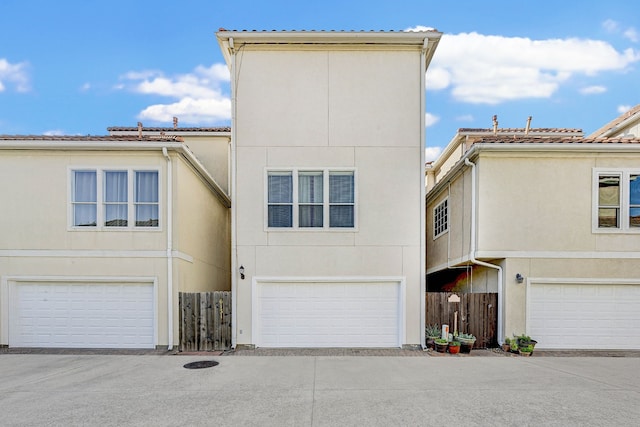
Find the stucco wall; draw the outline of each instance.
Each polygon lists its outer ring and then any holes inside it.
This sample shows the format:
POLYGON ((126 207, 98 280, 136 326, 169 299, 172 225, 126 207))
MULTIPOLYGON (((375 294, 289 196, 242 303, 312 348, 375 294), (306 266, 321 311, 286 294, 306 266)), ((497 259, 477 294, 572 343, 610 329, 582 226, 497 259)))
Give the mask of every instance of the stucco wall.
POLYGON ((423 167, 421 163, 421 116, 420 57, 418 49, 335 48, 319 47, 295 50, 282 47, 260 49, 245 45, 236 58, 237 80, 237 263, 245 268, 245 281, 238 278, 237 313, 238 344, 251 344, 251 281, 253 276, 323 277, 366 276, 406 276, 407 343, 420 343, 420 249, 421 199, 423 167), (356 229, 319 230, 268 230, 265 225, 265 190, 266 170, 271 167, 354 168, 356 176, 356 229))

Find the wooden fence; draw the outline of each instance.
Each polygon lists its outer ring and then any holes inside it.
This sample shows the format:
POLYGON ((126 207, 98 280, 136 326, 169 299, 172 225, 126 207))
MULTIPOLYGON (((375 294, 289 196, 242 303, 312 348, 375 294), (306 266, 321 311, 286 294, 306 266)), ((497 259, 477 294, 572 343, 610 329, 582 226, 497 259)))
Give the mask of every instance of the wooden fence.
POLYGON ((199 351, 226 350, 231 348, 231 292, 225 291, 218 291, 214 292, 192 293, 179 292, 179 311, 180 315, 179 334, 179 351, 199 351))
MULTIPOLYGON (((468 293, 456 294, 448 292, 428 292, 426 298, 426 324, 449 324, 451 334, 454 330, 455 313, 457 312, 458 330, 460 332, 473 334, 477 339, 473 348, 485 348, 497 346, 497 293, 468 293), (455 294, 460 298, 460 302, 450 302, 450 297, 455 294)), ((453 300, 457 299, 454 295, 453 300)))

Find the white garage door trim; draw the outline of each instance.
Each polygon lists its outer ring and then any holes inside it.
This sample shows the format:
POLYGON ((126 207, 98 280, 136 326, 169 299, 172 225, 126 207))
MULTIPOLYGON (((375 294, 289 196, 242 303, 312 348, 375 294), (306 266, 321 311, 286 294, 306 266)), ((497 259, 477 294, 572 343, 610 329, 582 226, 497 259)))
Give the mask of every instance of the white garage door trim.
POLYGON ((640 279, 594 279, 528 278, 526 288, 526 333, 539 341, 538 348, 557 349, 640 349, 640 316, 636 308, 640 302, 640 279), (544 307, 552 311, 549 313, 536 313, 534 307, 540 297, 536 292, 542 290, 542 286, 555 290, 561 291, 563 286, 573 291, 572 295, 582 299, 586 310, 577 310, 579 303, 565 304, 566 310, 562 305, 562 300, 558 300, 557 310, 565 310, 559 315, 567 326, 561 324, 556 334, 549 333, 549 338, 545 340, 545 327, 544 322, 553 312, 553 307, 544 307), (600 310, 603 314, 601 318, 589 316, 588 304, 591 304, 593 309, 600 310), (581 290, 591 291, 594 296, 576 294, 576 286, 585 287, 581 290), (630 330, 635 331, 635 336, 628 335, 630 330), (614 316, 607 316, 606 313, 614 313, 614 316), (623 295, 617 296, 615 291, 623 295), (577 313, 573 317, 572 312, 577 313))
POLYGON ((17 290, 16 287, 26 283, 61 284, 67 283, 72 284, 79 284, 83 283, 92 284, 126 283, 145 284, 152 286, 153 291, 153 345, 149 348, 157 346, 158 340, 158 281, 157 277, 142 277, 138 276, 134 277, 124 276, 1 276, 0 281, 0 345, 10 345, 12 340, 10 336, 11 330, 11 320, 15 310, 11 303, 12 299, 17 290))
MULTIPOLYGON (((397 343, 392 344, 395 347, 400 347, 406 343, 406 334, 405 330, 406 316, 406 279, 403 277, 352 277, 254 277, 252 281, 252 343, 258 347, 264 344, 260 335, 261 319, 260 297, 261 293, 260 287, 262 284, 285 283, 351 283, 355 284, 359 283, 376 284, 392 283, 397 284, 398 288, 397 327, 397 343)), ((330 345, 314 345, 314 347, 327 347, 330 345)), ((357 347, 357 345, 348 345, 351 347, 357 347)))

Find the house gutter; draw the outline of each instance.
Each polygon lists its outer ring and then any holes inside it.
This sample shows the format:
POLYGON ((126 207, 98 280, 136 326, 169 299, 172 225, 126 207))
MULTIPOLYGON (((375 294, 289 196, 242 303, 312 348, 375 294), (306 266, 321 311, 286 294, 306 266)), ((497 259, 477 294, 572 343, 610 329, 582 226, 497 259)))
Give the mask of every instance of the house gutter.
MULTIPOLYGON (((425 88, 427 61, 427 52, 430 40, 428 37, 424 39, 420 60, 420 106, 420 159, 421 171, 420 176, 421 200, 426 201, 426 187, 424 170, 425 160, 425 151, 424 146, 426 141, 425 120, 426 101, 425 88)), ((420 340, 422 349, 426 350, 426 337, 425 333, 426 319, 426 203, 421 203, 420 212, 420 279, 420 340)))
POLYGON ((237 211, 235 202, 237 199, 237 153, 236 147, 237 143, 236 106, 236 93, 237 89, 236 72, 236 51, 234 47, 234 41, 233 37, 228 37, 228 43, 229 47, 228 52, 230 56, 230 72, 231 76, 230 81, 231 97, 231 131, 230 154, 230 174, 231 178, 230 182, 231 204, 231 290, 232 299, 231 346, 234 350, 237 345, 237 298, 238 277, 237 273, 238 269, 237 250, 237 211))
POLYGON ((478 260, 475 257, 476 249, 476 226, 477 220, 476 215, 476 165, 467 158, 465 157, 464 161, 465 165, 470 166, 472 171, 471 200, 471 214, 470 237, 470 248, 469 259, 473 264, 497 270, 498 282, 498 314, 497 319, 498 339, 498 343, 502 344, 504 336, 503 331, 503 272, 502 267, 493 264, 478 260))
POLYGON ((173 217, 172 213, 173 209, 172 172, 172 162, 166 147, 162 147, 162 153, 167 161, 167 245, 166 253, 167 261, 167 307, 168 311, 167 315, 168 329, 168 351, 173 350, 173 250, 172 245, 173 223, 173 217))

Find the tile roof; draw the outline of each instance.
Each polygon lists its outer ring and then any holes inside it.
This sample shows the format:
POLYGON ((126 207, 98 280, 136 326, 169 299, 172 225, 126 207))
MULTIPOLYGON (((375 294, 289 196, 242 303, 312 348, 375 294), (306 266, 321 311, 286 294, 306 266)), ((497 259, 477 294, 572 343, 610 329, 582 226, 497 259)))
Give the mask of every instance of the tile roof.
MULTIPOLYGON (((153 132, 231 132, 231 127, 227 126, 225 127, 180 127, 176 128, 172 127, 142 127, 142 131, 153 132)), ((108 127, 106 131, 113 132, 138 132, 138 127, 108 127)))
MULTIPOLYGON (((530 128, 528 132, 529 134, 544 133, 551 133, 574 134, 582 134, 582 129, 570 128, 530 128)), ((494 130, 491 128, 462 128, 458 129, 458 133, 489 133, 493 134, 494 130)), ((498 128, 496 133, 523 133, 527 132, 525 128, 498 128)))
POLYGON ((640 144, 640 138, 619 137, 613 138, 587 138, 567 136, 568 137, 544 137, 546 138, 523 136, 514 136, 502 136, 484 137, 474 140, 472 144, 564 144, 583 145, 587 144, 591 145, 600 144, 640 144))
POLYGON ((143 135, 141 138, 136 135, 98 135, 100 136, 90 135, 83 136, 75 135, 0 135, 0 141, 56 141, 85 142, 89 141, 96 142, 180 142, 184 141, 180 136, 162 135, 143 135))
POLYGON ((601 136, 616 127, 624 121, 633 116, 640 113, 640 103, 633 108, 617 117, 600 128, 588 136, 590 138, 596 138, 601 136))

